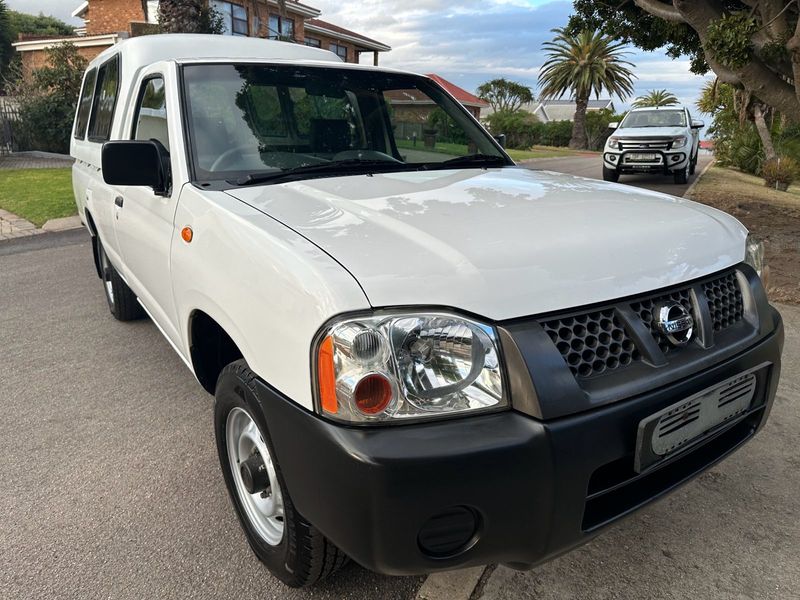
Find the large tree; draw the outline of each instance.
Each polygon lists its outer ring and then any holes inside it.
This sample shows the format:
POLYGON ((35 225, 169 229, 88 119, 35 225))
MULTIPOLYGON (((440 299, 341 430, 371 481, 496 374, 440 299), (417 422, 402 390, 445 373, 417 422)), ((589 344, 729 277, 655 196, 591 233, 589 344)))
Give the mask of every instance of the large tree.
POLYGON ((479 86, 477 90, 477 95, 482 99, 489 103, 492 108, 495 112, 514 112, 518 110, 523 106, 534 101, 534 97, 530 88, 522 84, 502 78, 498 78, 487 82, 479 86))
POLYGON ((689 56, 692 60, 692 70, 700 75, 712 69, 722 82, 738 86, 795 122, 800 121, 800 2, 793 0, 626 0, 619 2, 601 3, 588 0, 574 0, 576 14, 570 24, 571 31, 588 27, 597 27, 645 50, 653 50, 666 47, 670 57, 689 56))
POLYGON ((679 101, 677 97, 666 89, 661 89, 659 90, 650 90, 644 95, 637 97, 633 104, 633 108, 649 108, 653 107, 657 108, 678 105, 679 101))
POLYGON ((6 69, 13 55, 13 47, 11 45, 15 38, 11 26, 7 8, 5 4, 5 0, 0 0, 0 89, 2 89, 2 76, 6 73, 6 69))
POLYGON ((166 33, 222 33, 223 27, 220 15, 207 0, 160 0, 158 16, 160 29, 166 33))
POLYGON ((559 98, 568 94, 577 102, 570 148, 585 149, 588 145, 586 126, 586 113, 590 98, 593 94, 598 98, 603 90, 624 99, 633 93, 632 81, 635 77, 630 68, 634 65, 625 59, 624 44, 597 31, 588 30, 572 33, 562 28, 552 30, 556 35, 553 41, 543 43, 547 58, 540 72, 539 81, 541 87, 540 94, 541 98, 559 98))

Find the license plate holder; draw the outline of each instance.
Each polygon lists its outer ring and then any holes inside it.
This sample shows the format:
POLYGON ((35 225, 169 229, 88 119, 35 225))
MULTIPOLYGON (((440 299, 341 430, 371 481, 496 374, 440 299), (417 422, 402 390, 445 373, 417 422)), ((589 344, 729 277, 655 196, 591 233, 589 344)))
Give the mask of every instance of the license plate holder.
POLYGON ((670 457, 698 443, 719 428, 748 412, 752 405, 756 394, 758 381, 754 372, 748 372, 727 380, 711 388, 670 406, 642 420, 638 428, 634 469, 637 473, 641 473, 670 457))
POLYGON ((661 163, 661 155, 656 153, 632 153, 627 155, 626 156, 626 162, 635 163, 661 163))

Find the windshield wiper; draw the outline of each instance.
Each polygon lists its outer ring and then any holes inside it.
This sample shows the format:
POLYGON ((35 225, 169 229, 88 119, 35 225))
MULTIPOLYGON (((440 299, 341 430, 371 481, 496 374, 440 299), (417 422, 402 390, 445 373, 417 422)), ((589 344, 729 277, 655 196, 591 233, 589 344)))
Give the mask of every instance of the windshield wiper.
POLYGON ((333 173, 344 171, 360 170, 366 168, 368 172, 376 170, 380 167, 396 170, 405 170, 409 166, 399 161, 374 160, 348 159, 346 160, 329 162, 318 164, 306 165, 289 169, 274 169, 252 173, 232 182, 239 186, 246 186, 273 181, 300 175, 307 175, 333 173))
POLYGON ((461 156, 438 163, 427 163, 424 168, 428 169, 433 168, 440 168, 443 166, 496 166, 504 166, 509 164, 505 157, 497 155, 471 154, 469 155, 461 156))

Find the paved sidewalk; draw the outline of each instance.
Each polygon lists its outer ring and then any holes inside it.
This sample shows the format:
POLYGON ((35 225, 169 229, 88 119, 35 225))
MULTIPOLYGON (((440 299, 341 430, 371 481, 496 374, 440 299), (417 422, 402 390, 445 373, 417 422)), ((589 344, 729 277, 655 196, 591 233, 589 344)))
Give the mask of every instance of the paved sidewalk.
POLYGON ((69 168, 75 160, 68 156, 56 154, 40 152, 23 152, 10 155, 0 156, 0 170, 9 169, 36 169, 59 168, 69 168))
POLYGON ((44 231, 36 228, 34 224, 7 211, 0 209, 0 241, 35 235, 44 233, 44 231))

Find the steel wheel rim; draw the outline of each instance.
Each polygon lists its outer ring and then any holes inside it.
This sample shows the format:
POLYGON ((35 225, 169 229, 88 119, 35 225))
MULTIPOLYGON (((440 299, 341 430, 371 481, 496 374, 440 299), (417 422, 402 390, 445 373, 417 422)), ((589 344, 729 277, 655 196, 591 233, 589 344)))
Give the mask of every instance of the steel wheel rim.
POLYGON ((100 246, 100 252, 102 276, 106 294, 110 303, 114 305, 114 292, 113 287, 109 273, 110 273, 111 265, 109 260, 102 246, 100 246))
POLYGON ((229 413, 226 423, 226 442, 230 468, 236 492, 248 520, 259 536, 269 545, 276 546, 281 543, 285 531, 283 497, 276 473, 274 462, 255 422, 245 410, 237 407, 229 413), (240 464, 254 455, 255 451, 260 455, 267 469, 270 486, 269 491, 250 494, 246 488, 240 472, 240 464))

